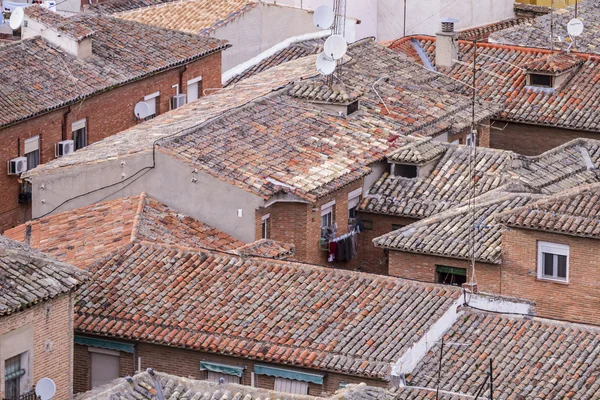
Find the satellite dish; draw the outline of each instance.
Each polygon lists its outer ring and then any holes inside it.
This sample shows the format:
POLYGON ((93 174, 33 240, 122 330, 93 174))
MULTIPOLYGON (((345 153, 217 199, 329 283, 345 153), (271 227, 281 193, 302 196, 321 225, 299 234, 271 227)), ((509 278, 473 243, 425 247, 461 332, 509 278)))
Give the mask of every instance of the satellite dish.
POLYGON ((11 14, 10 20, 9 21, 9 25, 12 30, 16 30, 20 28, 23 22, 24 18, 24 12, 23 8, 17 6, 11 14))
POLYGON ((38 397, 42 400, 48 400, 52 399, 56 392, 56 386, 53 380, 49 378, 41 378, 37 383, 35 388, 35 392, 38 397))
POLYGON ((333 10, 329 6, 325 5, 320 5, 314 12, 313 19, 315 26, 321 29, 329 29, 333 25, 335 17, 333 10))
POLYGON ((135 105, 134 110, 134 115, 139 119, 144 119, 148 116, 150 111, 149 108, 148 104, 144 102, 139 102, 135 105))
POLYGON ((323 52, 318 57, 316 63, 316 67, 319 73, 323 75, 331 75, 335 70, 337 66, 337 62, 333 59, 323 52))
POLYGON ((567 25, 567 28, 569 35, 576 37, 581 35, 583 33, 584 27, 583 23, 580 19, 574 18, 569 21, 567 25))
POLYGON ((347 50, 347 43, 343 36, 339 35, 331 35, 326 41, 324 45, 324 52, 329 57, 335 60, 339 60, 346 54, 347 50))

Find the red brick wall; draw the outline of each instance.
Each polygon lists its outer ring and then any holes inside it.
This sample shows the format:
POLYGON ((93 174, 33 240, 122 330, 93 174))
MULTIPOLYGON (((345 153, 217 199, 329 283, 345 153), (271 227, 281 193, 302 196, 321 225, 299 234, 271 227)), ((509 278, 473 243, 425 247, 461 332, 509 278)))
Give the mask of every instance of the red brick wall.
MULTIPOLYGON (((525 155, 537 155, 561 145, 571 140, 578 138, 585 138, 600 139, 600 134, 588 132, 524 124, 510 123, 502 130, 492 130, 491 135, 491 147, 496 148, 510 150, 525 155)), ((505 122, 500 121, 493 124, 498 127, 503 127, 505 122)))
MULTIPOLYGON (((478 140, 477 145, 481 147, 490 147, 490 120, 484 120, 477 126, 478 134, 478 140)), ((449 136, 448 141, 451 143, 458 140, 460 144, 466 144, 466 138, 471 132, 471 126, 458 133, 449 136)))
POLYGON ((600 325, 600 287, 598 283, 598 276, 600 272, 600 241, 598 240, 527 230, 511 228, 503 233, 503 239, 502 294, 523 298, 535 301, 538 315, 544 317, 600 325), (569 245, 569 283, 563 283, 541 280, 537 278, 537 241, 543 241, 569 245))
MULTIPOLYGON (((389 275, 404 278, 428 282, 436 282, 436 265, 447 266, 459 268, 463 268, 467 270, 467 281, 470 281, 472 273, 471 265, 470 261, 430 255, 395 251, 389 250, 389 275)), ((489 264, 476 262, 475 269, 476 281, 481 292, 496 293, 500 293, 500 265, 489 264)))
MULTIPOLYGON (((33 341, 29 357, 33 359, 33 374, 29 375, 33 384, 43 377, 49 377, 56 383, 57 389, 54 399, 61 400, 70 398, 73 386, 73 307, 71 294, 64 294, 52 299, 38 304, 31 308, 0 318, 0 336, 28 325, 33 328, 33 341)), ((4 384, 4 359, 0 359, 0 398, 3 398, 4 384)))
POLYGON ((176 93, 172 86, 179 83, 181 73, 183 83, 182 92, 187 93, 187 81, 201 75, 204 80, 200 83, 199 94, 205 89, 221 87, 221 53, 215 53, 184 66, 167 71, 99 94, 80 103, 39 116, 0 130, 0 226, 0 232, 25 222, 31 217, 30 207, 18 205, 19 184, 17 176, 7 176, 6 161, 23 154, 25 139, 41 135, 40 152, 41 162, 48 162, 55 157, 55 143, 65 139, 72 139, 71 123, 83 119, 87 119, 88 143, 96 142, 139 123, 134 116, 133 109, 136 103, 142 100, 144 96, 160 91, 157 113, 163 113, 169 110, 170 98, 176 93), (68 113, 66 117, 66 136, 63 138, 63 116, 68 113))
POLYGON ((407 226, 419 220, 416 219, 379 214, 361 212, 359 215, 360 219, 364 221, 367 228, 361 236, 361 250, 359 254, 360 260, 360 270, 371 273, 388 274, 388 257, 384 249, 375 247, 372 241, 376 238, 393 231, 393 225, 400 225, 407 226))

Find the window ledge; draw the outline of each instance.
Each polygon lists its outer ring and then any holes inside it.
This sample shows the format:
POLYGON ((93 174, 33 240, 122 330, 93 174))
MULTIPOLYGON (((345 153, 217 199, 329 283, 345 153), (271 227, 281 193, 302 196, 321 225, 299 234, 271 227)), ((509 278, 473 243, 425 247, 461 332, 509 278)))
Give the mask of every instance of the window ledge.
POLYGON ((540 277, 536 278, 536 281, 542 282, 551 283, 568 286, 571 284, 567 281, 555 280, 556 279, 546 278, 538 278, 540 277))

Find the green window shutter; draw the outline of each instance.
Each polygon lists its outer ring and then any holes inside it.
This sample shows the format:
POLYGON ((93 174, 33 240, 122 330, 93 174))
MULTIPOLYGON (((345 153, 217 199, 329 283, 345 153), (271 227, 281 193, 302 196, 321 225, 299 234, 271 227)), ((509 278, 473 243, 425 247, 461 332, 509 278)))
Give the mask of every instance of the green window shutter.
POLYGON ((5 380, 10 380, 18 378, 24 375, 25 375, 25 369, 20 369, 9 373, 5 375, 5 380))
POLYGON ((204 370, 230 375, 234 375, 242 378, 243 371, 243 367, 240 367, 222 364, 216 363, 200 361, 200 370, 204 370))
POLYGON ((106 349, 125 352, 128 353, 134 353, 134 345, 132 344, 117 342, 106 340, 87 337, 79 336, 74 336, 74 342, 75 344, 106 349))
POLYGON ((312 383, 317 384, 323 384, 324 375, 313 374, 290 370, 257 365, 254 365, 254 373, 258 375, 264 375, 288 379, 312 383))
POLYGON ((466 269, 446 266, 436 266, 436 271, 439 273, 447 273, 460 276, 465 276, 466 278, 467 274, 466 269))

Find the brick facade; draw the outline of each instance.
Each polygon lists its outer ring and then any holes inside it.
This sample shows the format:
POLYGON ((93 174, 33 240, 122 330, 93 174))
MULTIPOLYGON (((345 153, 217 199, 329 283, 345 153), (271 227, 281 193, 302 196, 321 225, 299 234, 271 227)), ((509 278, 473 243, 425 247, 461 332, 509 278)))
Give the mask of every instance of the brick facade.
POLYGON ((187 81, 200 76, 204 79, 199 84, 199 96, 209 89, 221 88, 221 53, 217 52, 186 65, 157 74, 96 95, 79 103, 32 118, 0 130, 2 140, 0 148, 0 232, 24 222, 31 217, 30 206, 18 204, 18 196, 20 189, 18 176, 9 176, 6 169, 7 161, 19 156, 23 156, 25 140, 40 134, 40 163, 47 162, 55 158, 55 144, 61 140, 72 139, 71 123, 85 118, 87 122, 88 144, 98 141, 140 123, 133 114, 134 105, 146 96, 159 91, 160 95, 157 102, 157 115, 170 110, 170 98, 177 93, 173 85, 179 85, 181 93, 187 93, 187 81))
MULTIPOLYGON (((427 282, 436 282, 437 278, 436 271, 436 266, 444 266, 467 269, 467 283, 471 280, 472 270, 470 261, 458 259, 422 254, 389 250, 389 275, 409 279, 427 282)), ((501 269, 500 265, 491 264, 476 262, 475 267, 476 281, 481 292, 494 293, 500 293, 501 284, 500 279, 501 269)))
POLYGON ((0 398, 4 398, 5 381, 4 360, 21 353, 24 348, 29 357, 29 366, 24 367, 28 373, 30 389, 40 378, 49 377, 55 382, 57 389, 54 399, 59 400, 70 399, 73 387, 73 299, 72 294, 63 294, 53 299, 37 304, 29 309, 6 316, 0 318, 0 398), (33 375, 28 369, 33 366, 33 375), (13 347, 16 342, 18 350, 13 347), (33 336, 28 336, 31 331, 33 336), (27 342, 31 339, 31 344, 27 342))
POLYGON ((502 274, 502 294, 536 301, 538 315, 544 317, 600 325, 600 288, 597 277, 600 272, 600 241, 592 239, 515 228, 511 228, 503 233, 502 241, 503 245, 502 254, 503 259, 502 274), (538 241, 543 241, 569 245, 569 260, 568 283, 562 283, 537 279, 538 241))
MULTIPOLYGON (((600 134, 591 132, 572 130, 534 125, 512 123, 508 123, 506 127, 502 130, 494 129, 491 134, 491 147, 513 151, 520 154, 531 156, 538 155, 568 142, 574 139, 583 138, 600 139, 600 134)), ((503 127, 506 123, 498 120, 494 125, 497 127, 503 127)))
MULTIPOLYGON (((341 383, 359 383, 364 382, 371 386, 388 387, 388 382, 381 380, 358 377, 323 371, 306 369, 291 366, 271 364, 243 358, 234 357, 146 343, 138 341, 135 345, 135 367, 131 362, 132 354, 121 352, 120 372, 121 376, 132 375, 137 371, 152 368, 158 371, 174 375, 189 377, 193 379, 207 379, 207 371, 200 371, 200 361, 214 362, 234 366, 240 366, 244 368, 241 383, 248 386, 252 383, 252 375, 255 364, 309 373, 325 375, 323 385, 309 383, 309 396, 320 396, 324 393, 333 394, 339 387, 341 383), (141 360, 141 366, 136 363, 141 360)), ((87 347, 77 345, 75 358, 78 362, 75 373, 75 393, 90 390, 89 363, 89 354, 87 347), (79 369, 87 371, 87 374, 78 372, 79 369)), ((263 375, 254 375, 254 386, 264 389, 273 390, 275 378, 263 375)))

